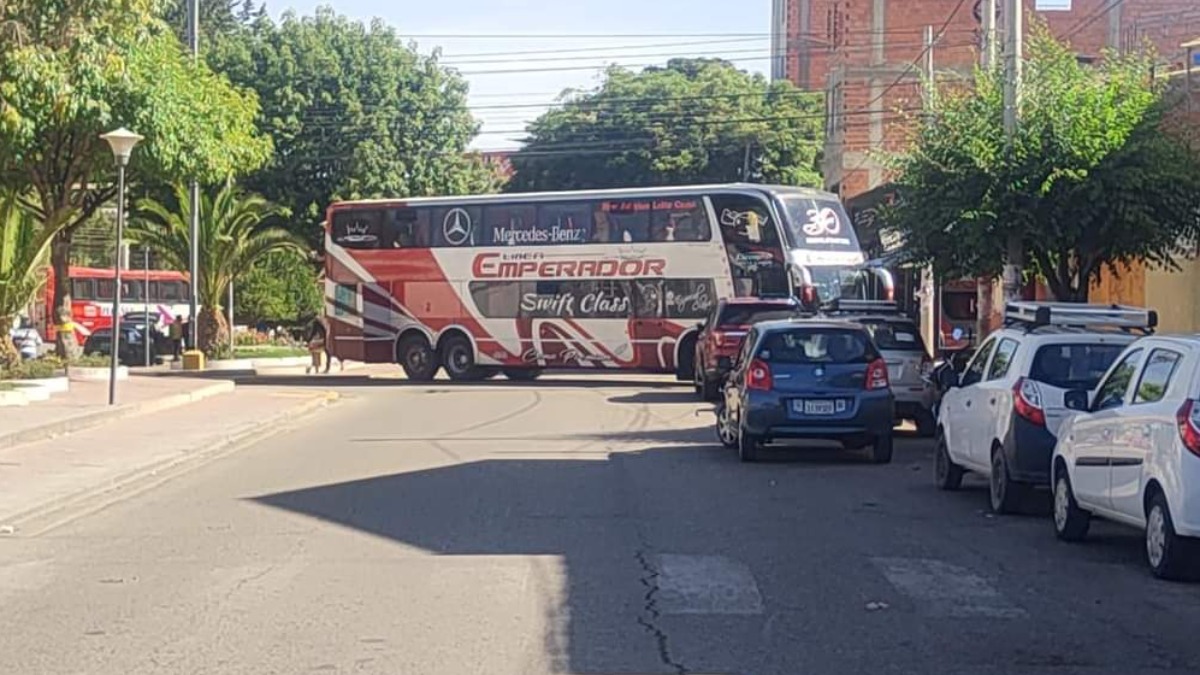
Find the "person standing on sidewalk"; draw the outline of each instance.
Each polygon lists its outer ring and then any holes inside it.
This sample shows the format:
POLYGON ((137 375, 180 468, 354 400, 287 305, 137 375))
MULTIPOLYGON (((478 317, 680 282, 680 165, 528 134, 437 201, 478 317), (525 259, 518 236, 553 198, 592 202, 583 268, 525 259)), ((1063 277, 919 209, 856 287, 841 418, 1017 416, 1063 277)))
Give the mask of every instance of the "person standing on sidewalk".
POLYGON ((182 315, 177 315, 168 328, 173 358, 174 360, 178 361, 182 352, 182 342, 183 338, 184 324, 182 315))

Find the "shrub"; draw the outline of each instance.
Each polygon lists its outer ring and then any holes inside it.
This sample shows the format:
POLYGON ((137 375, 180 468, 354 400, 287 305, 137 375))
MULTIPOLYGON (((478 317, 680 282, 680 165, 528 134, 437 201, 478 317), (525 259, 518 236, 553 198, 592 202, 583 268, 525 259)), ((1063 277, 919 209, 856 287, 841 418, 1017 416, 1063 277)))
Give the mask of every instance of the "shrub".
POLYGON ((61 376, 63 372, 61 361, 55 358, 47 357, 47 358, 28 360, 20 363, 11 368, 0 370, 0 380, 21 380, 44 379, 61 376))
POLYGON ((80 356, 70 361, 71 366, 94 368, 101 367, 107 367, 111 365, 111 356, 96 354, 80 356))

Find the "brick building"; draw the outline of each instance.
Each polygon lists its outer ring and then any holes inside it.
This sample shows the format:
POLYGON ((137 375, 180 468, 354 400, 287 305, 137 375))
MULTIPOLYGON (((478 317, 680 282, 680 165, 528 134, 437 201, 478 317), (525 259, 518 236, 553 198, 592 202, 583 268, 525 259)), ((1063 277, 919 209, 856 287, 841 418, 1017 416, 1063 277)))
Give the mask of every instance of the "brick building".
MULTIPOLYGON (((883 169, 871 155, 873 151, 901 148, 905 138, 906 115, 920 107, 925 27, 930 26, 941 35, 933 50, 933 64, 940 82, 968 77, 981 56, 983 0, 773 0, 774 78, 786 78, 802 88, 825 92, 828 115, 824 171, 826 186, 848 199, 874 189, 888 180, 883 169)), ((1066 38, 1082 58, 1097 58, 1105 48, 1126 49, 1148 40, 1156 45, 1166 68, 1181 68, 1186 54, 1180 46, 1200 33, 1200 0, 1024 0, 1027 10, 1036 12, 1060 38, 1066 38)), ((1004 21, 998 18, 999 41, 1003 43, 1004 21)))

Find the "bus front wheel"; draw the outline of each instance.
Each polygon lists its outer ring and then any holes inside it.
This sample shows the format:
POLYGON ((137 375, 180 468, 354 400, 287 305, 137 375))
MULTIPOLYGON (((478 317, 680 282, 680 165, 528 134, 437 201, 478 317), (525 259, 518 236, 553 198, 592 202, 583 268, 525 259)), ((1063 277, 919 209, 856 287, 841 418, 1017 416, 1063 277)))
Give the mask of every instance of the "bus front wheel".
POLYGON ((397 358, 409 380, 419 382, 428 382, 433 380, 436 376, 439 366, 437 355, 423 335, 410 335, 401 339, 397 347, 397 358))
POLYGON ((503 372, 507 379, 520 382, 527 382, 536 380, 541 374, 541 369, 504 369, 503 372))

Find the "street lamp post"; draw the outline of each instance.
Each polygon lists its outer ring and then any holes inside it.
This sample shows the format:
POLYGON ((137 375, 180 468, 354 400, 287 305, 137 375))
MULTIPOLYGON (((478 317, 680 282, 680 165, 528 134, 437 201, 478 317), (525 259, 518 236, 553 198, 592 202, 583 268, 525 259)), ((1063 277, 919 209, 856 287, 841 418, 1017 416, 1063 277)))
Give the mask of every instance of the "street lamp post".
POLYGON ((149 269, 149 250, 148 246, 143 246, 143 295, 145 335, 143 336, 144 352, 144 366, 148 367, 152 365, 151 360, 151 338, 152 334, 150 320, 151 284, 149 269))
POLYGON ((108 399, 109 406, 115 404, 116 383, 119 363, 121 282, 120 275, 121 249, 122 251, 125 216, 125 172, 132 150, 143 137, 122 127, 101 136, 111 147, 118 169, 118 210, 116 230, 116 252, 114 264, 114 292, 112 312, 113 323, 112 328, 110 372, 108 399))

